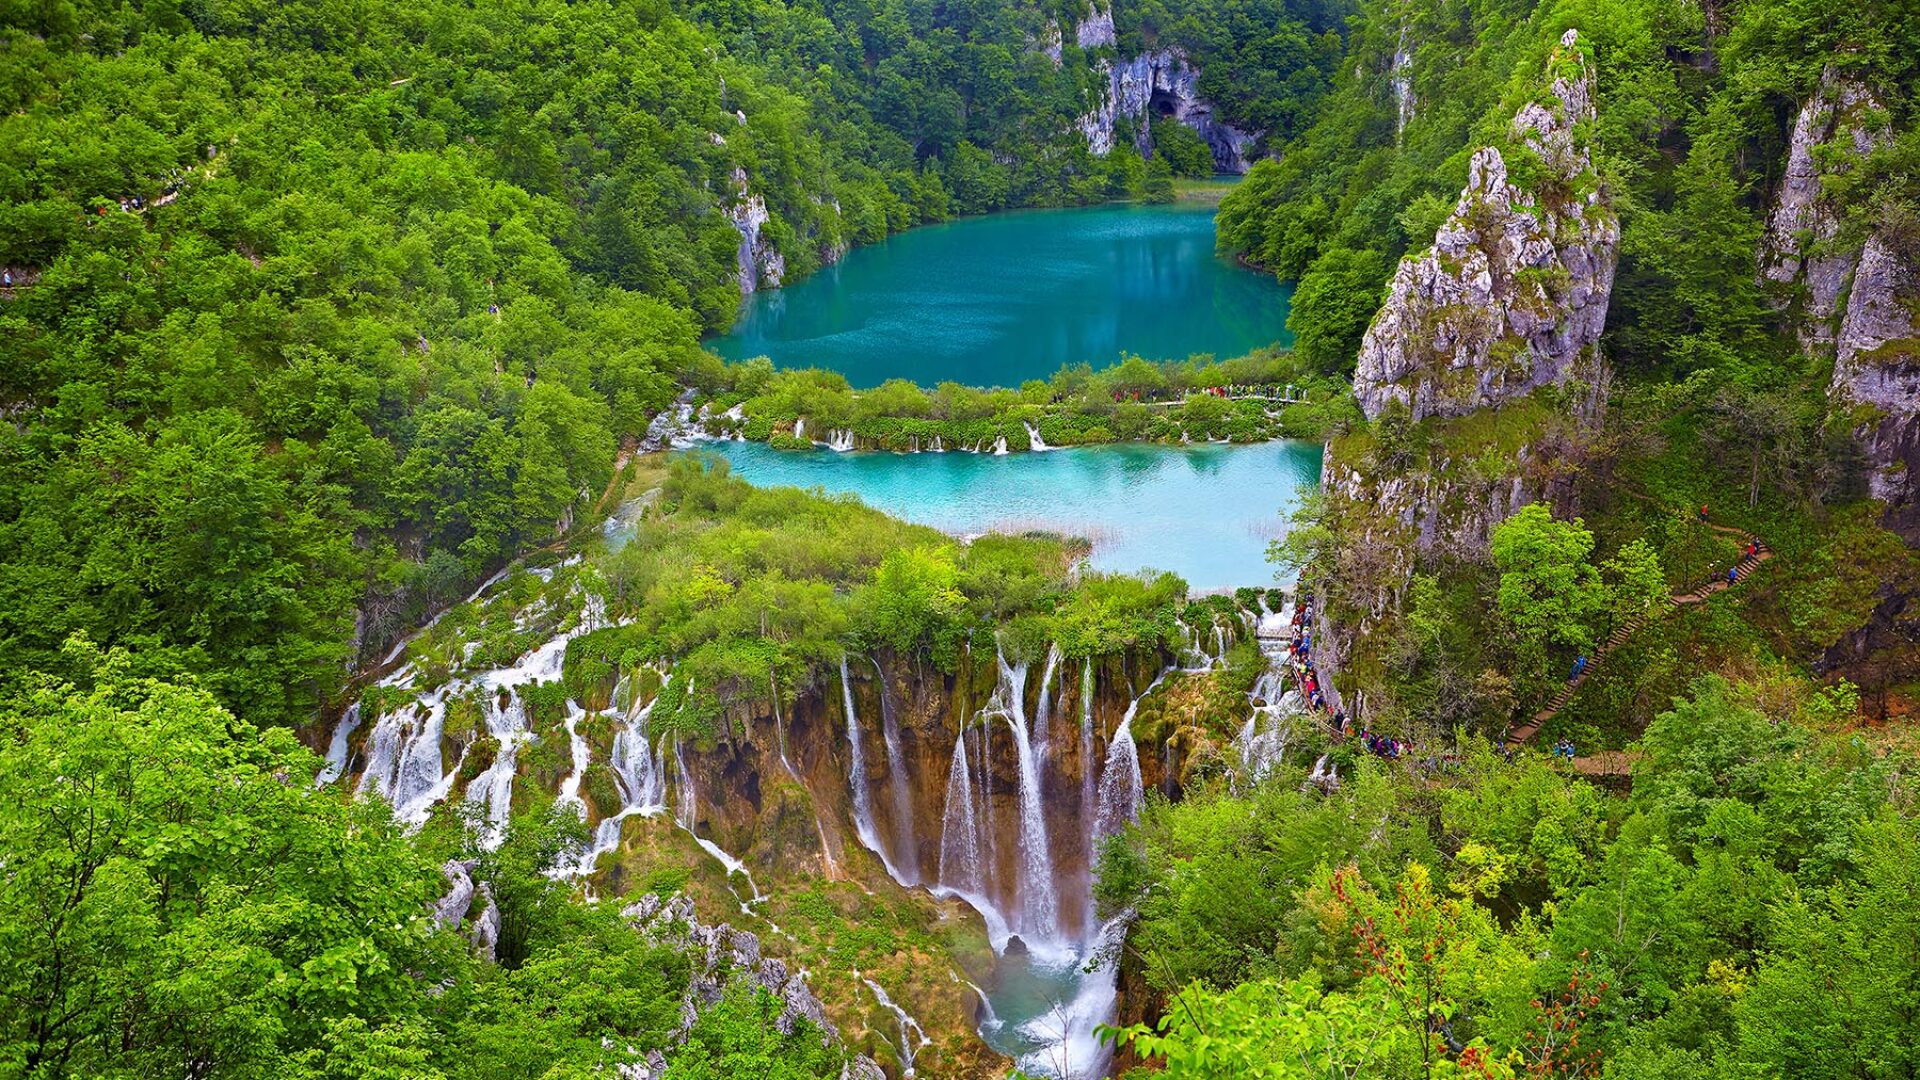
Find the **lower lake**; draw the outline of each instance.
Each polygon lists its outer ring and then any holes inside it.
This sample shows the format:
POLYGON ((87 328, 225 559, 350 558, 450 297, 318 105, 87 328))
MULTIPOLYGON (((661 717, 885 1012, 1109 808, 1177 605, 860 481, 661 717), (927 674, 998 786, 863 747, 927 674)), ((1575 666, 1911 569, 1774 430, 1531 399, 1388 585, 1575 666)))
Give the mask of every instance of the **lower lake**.
POLYGON ((780 367, 822 367, 842 372, 856 388, 901 376, 929 387, 947 379, 975 386, 1016 386, 1028 379, 1047 377, 1064 364, 1111 365, 1126 351, 1153 359, 1182 359, 1199 352, 1227 359, 1267 345, 1292 343, 1285 327, 1292 287, 1215 255, 1214 207, 1196 202, 1002 213, 919 227, 849 253, 842 261, 788 288, 762 291, 746 299, 735 327, 706 346, 732 361, 766 354, 780 367))
POLYGON ((852 494, 877 509, 960 536, 992 531, 1052 530, 1086 537, 1094 543, 1089 566, 1106 571, 1168 570, 1181 575, 1196 592, 1275 584, 1275 568, 1265 558, 1268 543, 1281 535, 1304 487, 1318 480, 1322 449, 1312 442, 1277 442, 1249 445, 1122 445, 1059 449, 999 456, 958 452, 903 455, 882 452, 786 451, 751 442, 718 442, 702 447, 729 460, 735 473, 757 486, 791 486, 852 494))

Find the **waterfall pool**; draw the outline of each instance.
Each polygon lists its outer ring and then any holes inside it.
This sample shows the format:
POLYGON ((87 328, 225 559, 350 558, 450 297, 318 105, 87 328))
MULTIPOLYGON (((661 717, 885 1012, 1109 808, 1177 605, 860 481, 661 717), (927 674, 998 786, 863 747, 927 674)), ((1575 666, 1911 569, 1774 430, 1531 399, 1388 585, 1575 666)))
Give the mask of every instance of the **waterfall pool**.
POLYGON ((1093 543, 1089 566, 1104 571, 1168 570, 1180 575, 1196 592, 1275 584, 1275 571, 1265 558, 1268 544, 1285 533, 1285 515, 1297 505, 1302 490, 1318 479, 1322 450, 1317 444, 1285 441, 1250 445, 1197 444, 1189 446, 1123 445, 1057 449, 1000 456, 959 452, 902 455, 882 452, 784 451, 749 442, 716 442, 701 449, 728 459, 735 473, 755 485, 812 488, 855 495, 873 507, 959 536, 1042 528, 1085 537, 1093 543))
POLYGON ((1227 358, 1291 339, 1285 328, 1292 288, 1216 255, 1213 205, 1180 203, 1163 206, 1128 205, 1000 213, 923 226, 850 252, 840 263, 788 288, 760 291, 747 299, 733 328, 707 345, 728 360, 767 355, 780 367, 824 367, 841 372, 858 388, 899 376, 930 386, 947 379, 971 385, 1017 386, 1027 379, 1048 377, 1062 365, 1086 362, 1098 367, 1118 362, 1123 351, 1156 359, 1182 359, 1199 352, 1227 358))

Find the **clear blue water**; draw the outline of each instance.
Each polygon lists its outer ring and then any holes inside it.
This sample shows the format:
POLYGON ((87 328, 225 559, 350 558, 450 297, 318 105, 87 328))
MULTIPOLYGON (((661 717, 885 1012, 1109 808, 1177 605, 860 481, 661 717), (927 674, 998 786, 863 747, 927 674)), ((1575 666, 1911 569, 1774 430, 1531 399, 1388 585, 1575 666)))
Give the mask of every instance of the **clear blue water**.
POLYGON ((959 535, 1041 528, 1083 536, 1093 541, 1090 566, 1106 571, 1169 570, 1181 575, 1197 592, 1274 584, 1274 568, 1264 559, 1269 542, 1283 533, 1286 513, 1297 504, 1302 487, 1318 479, 1322 449, 1317 444, 1297 442, 1179 447, 1136 445, 1075 448, 999 456, 953 452, 941 454, 839 453, 827 450, 781 451, 757 443, 725 442, 706 448, 727 458, 738 475, 759 486, 792 486, 858 495, 869 506, 959 535))
POLYGON ((920 227, 850 253, 840 262, 789 288, 763 291, 748 298, 733 329, 707 345, 728 360, 767 355, 781 367, 822 367, 840 371, 858 388, 902 376, 928 387, 947 379, 975 386, 1013 386, 1083 361, 1100 368, 1118 361, 1123 351, 1157 359, 1183 359, 1197 352, 1229 358, 1272 344, 1292 344, 1285 330, 1291 287, 1216 256, 1212 206, 1174 204, 1003 213, 920 227))

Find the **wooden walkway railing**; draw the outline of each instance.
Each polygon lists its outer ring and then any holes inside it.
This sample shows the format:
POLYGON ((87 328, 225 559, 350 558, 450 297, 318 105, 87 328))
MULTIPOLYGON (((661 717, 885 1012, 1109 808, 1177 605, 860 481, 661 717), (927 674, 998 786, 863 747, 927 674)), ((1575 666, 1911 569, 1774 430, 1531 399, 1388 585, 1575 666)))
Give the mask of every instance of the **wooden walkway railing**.
MULTIPOLYGON (((1600 668, 1606 657, 1630 638, 1647 623, 1679 608, 1703 602, 1711 596, 1732 586, 1725 578, 1717 578, 1692 591, 1670 596, 1665 605, 1642 613, 1618 628, 1594 654, 1579 674, 1569 679, 1553 699, 1527 722, 1509 733, 1506 741, 1509 746, 1517 746, 1530 740, 1542 726, 1566 707, 1586 680, 1600 668)), ((1734 565, 1737 572, 1733 584, 1744 583, 1753 571, 1773 556, 1771 550, 1755 535, 1737 528, 1708 523, 1708 528, 1719 533, 1736 536, 1753 549, 1754 554, 1744 556, 1734 565)))

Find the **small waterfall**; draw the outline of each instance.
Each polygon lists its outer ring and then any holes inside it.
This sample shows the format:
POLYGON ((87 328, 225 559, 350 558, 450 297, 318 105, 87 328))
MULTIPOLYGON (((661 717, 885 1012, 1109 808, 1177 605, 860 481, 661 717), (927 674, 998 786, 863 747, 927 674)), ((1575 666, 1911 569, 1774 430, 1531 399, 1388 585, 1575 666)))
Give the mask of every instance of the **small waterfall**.
POLYGON ((497 743, 495 757, 486 769, 467 785, 465 801, 484 808, 488 826, 481 842, 488 849, 497 846, 502 839, 511 811, 511 796, 519 747, 531 738, 524 707, 518 695, 509 692, 504 704, 495 695, 488 695, 486 727, 497 743))
POLYGON ((361 724, 361 703, 356 701, 347 708, 333 731, 325 757, 325 764, 316 776, 315 787, 324 786, 336 780, 344 771, 350 755, 350 737, 361 724))
POLYGON ((973 896, 984 896, 986 891, 982 863, 981 836, 965 733, 963 729, 956 737, 945 797, 939 870, 940 883, 957 892, 973 896))
POLYGON ((1001 680, 996 695, 1000 701, 991 705, 1007 723, 1014 740, 1018 765, 1019 847, 1022 872, 1019 887, 1020 929, 1045 941, 1058 936, 1057 899, 1038 760, 1030 738, 1024 704, 1027 662, 1009 666, 1002 655, 996 655, 1001 680))
POLYGON ((571 771, 563 780, 557 796, 558 802, 576 807, 584 821, 589 808, 579 793, 585 770, 589 766, 591 753, 587 739, 579 732, 578 723, 585 715, 584 711, 569 700, 564 726, 569 739, 571 771))
POLYGON ((770 670, 770 688, 772 688, 772 706, 776 727, 776 739, 779 758, 783 767, 793 779, 800 779, 788 756, 787 742, 777 686, 773 684, 772 674, 770 670))
POLYGON ((801 439, 805 438, 806 417, 797 417, 794 424, 793 435, 794 439, 801 439))
POLYGON ((931 448, 931 452, 938 453, 944 453, 945 449, 941 437, 936 435, 934 436, 931 448))
POLYGON ((904 885, 909 884, 897 869, 879 838, 873 817, 872 802, 862 738, 845 656, 840 659, 839 671, 842 682, 850 757, 850 783, 855 830, 860 842, 879 857, 889 876, 904 885))
POLYGON ((1006 456, 1009 452, 1007 441, 1004 436, 997 436, 994 441, 993 445, 992 454, 996 456, 1006 456))
POLYGON ((697 833, 697 794, 692 776, 686 764, 681 739, 674 737, 674 756, 677 778, 675 821, 695 842, 700 848, 722 865, 727 872, 730 890, 732 876, 737 874, 745 878, 749 887, 750 898, 741 898, 735 892, 743 913, 752 915, 751 905, 765 900, 743 861, 697 833))
POLYGON ((1339 785, 1337 773, 1332 767, 1329 754, 1322 754, 1315 762, 1308 776, 1302 786, 1303 790, 1316 787, 1324 789, 1337 789, 1339 785))
MULTIPOLYGON (((614 732, 608 762, 623 802, 618 811, 604 816, 596 826, 591 844, 572 866, 563 871, 563 876, 581 876, 593 872, 600 857, 619 847, 624 819, 634 815, 649 816, 665 812, 665 769, 659 752, 649 743, 648 720, 658 696, 640 707, 626 706, 624 724, 614 732)), ((563 787, 563 799, 570 793, 584 816, 587 807, 577 796, 584 739, 574 745, 575 775, 569 778, 570 791, 563 787)), ((612 697, 616 705, 627 699, 627 679, 623 676, 612 697)), ((575 736, 578 716, 569 715, 569 736, 575 736)))
POLYGON ((855 973, 874 994, 879 1004, 894 1016, 898 1030, 898 1051, 903 1077, 910 1078, 915 1076, 914 1059, 917 1053, 929 1044, 930 1040, 919 1023, 901 1007, 894 1002, 883 988, 873 980, 860 974, 856 968, 855 973))
POLYGON ((836 452, 848 452, 855 449, 855 437, 851 429, 829 429, 828 437, 824 444, 828 448, 836 452))
POLYGON ((1034 718, 1032 738, 1036 753, 1044 760, 1051 742, 1050 723, 1052 708, 1052 688, 1056 672, 1062 656, 1058 644, 1051 644, 1045 666, 1034 718))
POLYGON ((1051 449, 1042 437, 1036 425, 1030 422, 1023 421, 1023 425, 1026 429, 1029 439, 1029 447, 1031 451, 1039 452, 1051 449))
MULTIPOLYGON (((1116 834, 1127 825, 1137 821, 1143 798, 1143 784, 1137 748, 1131 732, 1131 723, 1141 702, 1156 688, 1164 677, 1164 672, 1132 701, 1110 740, 1099 784, 1098 803, 1094 819, 1094 837, 1097 842, 1116 834)), ((1097 846, 1090 854, 1090 858, 1097 858, 1097 846)))
POLYGON ((893 804, 896 843, 895 848, 899 855, 903 883, 911 885, 921 881, 918 853, 918 845, 909 780, 901 747, 899 727, 890 688, 884 671, 877 658, 870 658, 876 672, 883 719, 883 738, 888 757, 889 779, 893 804))

